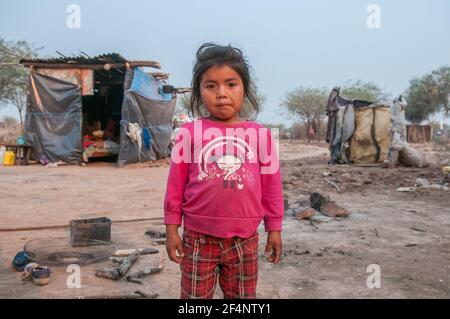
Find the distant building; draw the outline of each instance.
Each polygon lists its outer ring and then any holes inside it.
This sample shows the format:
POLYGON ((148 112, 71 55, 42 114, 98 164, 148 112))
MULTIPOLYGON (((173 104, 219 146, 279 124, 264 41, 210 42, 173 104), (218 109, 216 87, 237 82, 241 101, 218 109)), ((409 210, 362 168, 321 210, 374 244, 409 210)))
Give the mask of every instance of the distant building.
POLYGON ((433 129, 431 125, 430 125, 409 124, 411 125, 406 125, 407 137, 407 142, 416 144, 417 143, 426 143, 430 142, 433 135, 433 129))

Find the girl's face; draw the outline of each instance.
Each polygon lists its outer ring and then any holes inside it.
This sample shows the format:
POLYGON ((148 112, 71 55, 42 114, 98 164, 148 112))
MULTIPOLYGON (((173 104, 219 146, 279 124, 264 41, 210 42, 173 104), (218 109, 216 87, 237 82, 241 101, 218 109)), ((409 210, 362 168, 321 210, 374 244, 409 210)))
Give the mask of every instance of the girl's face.
POLYGON ((200 84, 200 92, 203 104, 214 119, 220 121, 230 124, 240 122, 239 113, 242 107, 244 100, 244 86, 240 75, 233 69, 226 65, 214 65, 203 73, 200 84))

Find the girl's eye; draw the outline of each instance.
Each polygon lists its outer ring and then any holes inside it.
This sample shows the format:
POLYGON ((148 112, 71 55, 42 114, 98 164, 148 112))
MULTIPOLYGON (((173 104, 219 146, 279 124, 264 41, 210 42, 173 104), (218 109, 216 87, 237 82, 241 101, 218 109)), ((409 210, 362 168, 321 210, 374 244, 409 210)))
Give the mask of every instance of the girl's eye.
POLYGON ((238 84, 231 82, 227 85, 229 85, 229 87, 234 87, 238 84))
POLYGON ((208 84, 207 83, 206 88, 211 89, 212 89, 214 88, 214 84, 208 84))

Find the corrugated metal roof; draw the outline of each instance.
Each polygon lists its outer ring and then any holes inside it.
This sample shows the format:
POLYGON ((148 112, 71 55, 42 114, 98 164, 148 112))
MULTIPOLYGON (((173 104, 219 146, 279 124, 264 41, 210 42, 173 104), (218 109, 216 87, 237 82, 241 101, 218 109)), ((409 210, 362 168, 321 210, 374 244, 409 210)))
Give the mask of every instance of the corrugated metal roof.
POLYGON ((117 53, 107 53, 109 54, 104 54, 93 57, 89 57, 88 55, 71 56, 67 56, 60 54, 61 56, 57 58, 39 59, 41 58, 33 59, 21 59, 19 63, 39 63, 58 64, 65 63, 72 64, 70 63, 87 64, 98 65, 98 64, 102 65, 106 63, 123 63, 128 62, 124 57, 117 53))

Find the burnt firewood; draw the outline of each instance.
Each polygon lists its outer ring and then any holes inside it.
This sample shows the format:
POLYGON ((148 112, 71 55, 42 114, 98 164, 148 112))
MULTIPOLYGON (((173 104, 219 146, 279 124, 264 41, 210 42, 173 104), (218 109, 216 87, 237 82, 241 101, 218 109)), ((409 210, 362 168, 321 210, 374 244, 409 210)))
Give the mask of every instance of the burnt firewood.
POLYGON ((139 250, 138 252, 137 250, 132 253, 116 266, 112 268, 109 268, 97 269, 95 273, 96 276, 110 279, 114 280, 118 280, 126 274, 134 262, 138 259, 139 255, 139 250))

